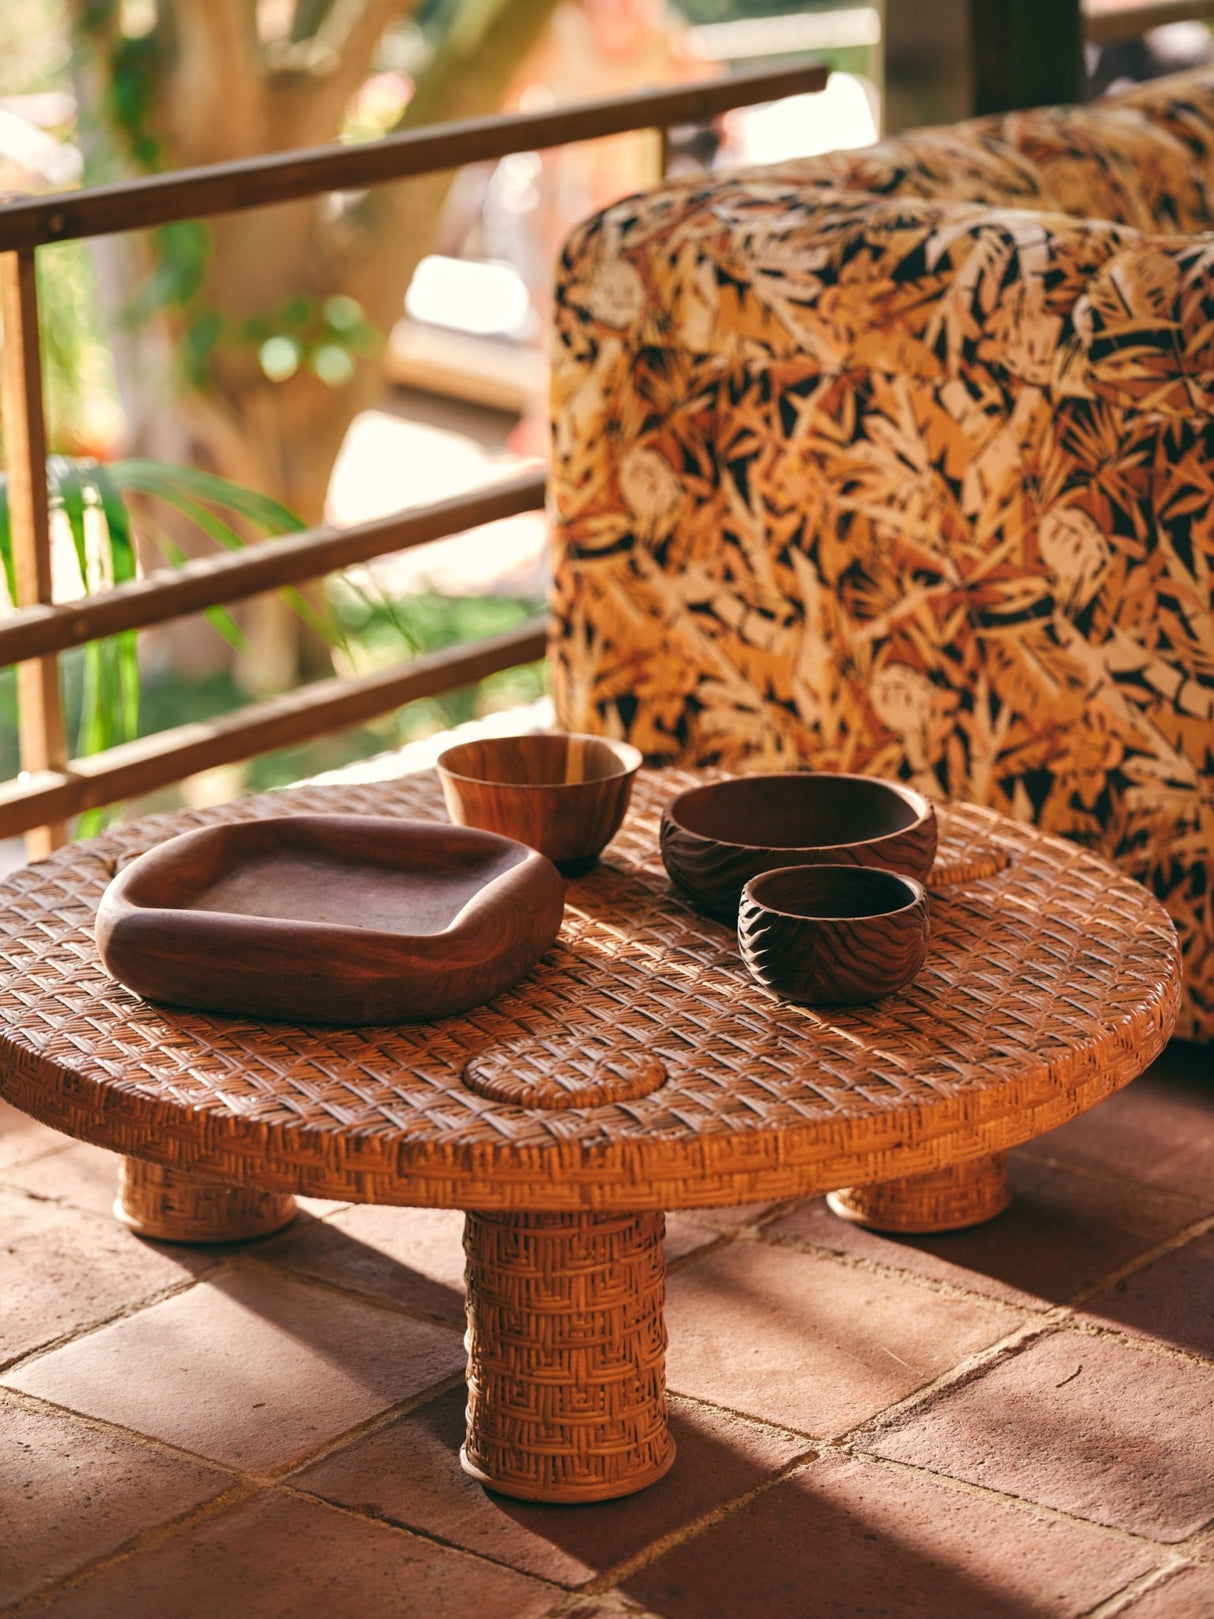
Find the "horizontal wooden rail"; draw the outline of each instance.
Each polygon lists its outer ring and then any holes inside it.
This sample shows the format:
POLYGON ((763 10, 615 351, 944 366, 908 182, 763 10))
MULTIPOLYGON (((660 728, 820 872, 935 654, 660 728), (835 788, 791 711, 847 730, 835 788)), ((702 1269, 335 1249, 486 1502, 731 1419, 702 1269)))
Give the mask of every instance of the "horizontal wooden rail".
MULTIPOLYGON (((578 142, 641 128, 662 130, 708 119, 733 108, 824 88, 827 70, 805 61, 779 68, 744 72, 676 90, 656 90, 540 113, 484 118, 431 126, 370 142, 290 151, 92 189, 24 199, 0 206, 0 253, 32 255, 42 245, 273 205, 336 191, 352 191, 526 151, 578 142)), ((336 731, 419 698, 444 693, 544 654, 546 626, 538 619, 514 633, 422 658, 373 677, 321 681, 213 721, 177 727, 85 759, 36 765, 0 788, 0 837, 58 822, 88 810, 146 793, 198 772, 336 731)), ((66 648, 168 620, 394 552, 544 504, 544 475, 532 472, 480 492, 343 531, 320 529, 251 547, 245 552, 194 560, 172 575, 161 573, 79 602, 30 604, 0 624, 0 661, 27 667, 66 648)))
POLYGON ((63 770, 40 770, 0 786, 0 838, 37 826, 158 789, 197 772, 312 739, 387 712, 407 702, 452 691, 495 673, 544 656, 547 621, 538 616, 512 632, 420 658, 387 671, 354 679, 328 678, 213 720, 182 725, 69 763, 63 770))
POLYGON ((246 550, 194 559, 175 571, 158 570, 134 582, 79 600, 18 610, 0 620, 0 665, 12 664, 133 629, 142 628, 324 574, 462 532, 482 524, 543 508, 547 475, 538 471, 521 474, 484 489, 340 530, 323 528, 257 543, 246 550))
POLYGON ((355 190, 530 150, 574 143, 639 128, 675 126, 704 120, 735 107, 824 88, 828 70, 814 62, 774 69, 746 71, 680 89, 650 91, 549 111, 454 121, 355 145, 335 144, 240 160, 105 186, 26 199, 0 207, 0 251, 129 230, 271 205, 334 191, 355 190))
POLYGON ((1141 0, 1134 4, 1089 4, 1084 9, 1084 37, 1089 43, 1103 45, 1120 43, 1137 38, 1151 29, 1176 22, 1214 18, 1214 0, 1141 0))

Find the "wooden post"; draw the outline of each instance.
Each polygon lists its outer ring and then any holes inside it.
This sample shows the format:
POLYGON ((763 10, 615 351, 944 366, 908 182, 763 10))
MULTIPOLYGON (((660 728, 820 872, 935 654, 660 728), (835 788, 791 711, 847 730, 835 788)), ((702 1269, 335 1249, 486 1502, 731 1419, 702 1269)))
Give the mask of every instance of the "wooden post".
MULTIPOLYGON (((0 254, 0 307, 5 338, 0 363, 0 393, 17 600, 17 607, 52 602, 51 548, 46 473, 46 449, 34 249, 24 248, 0 254)), ((47 654, 18 666, 18 705, 21 765, 24 772, 63 768, 67 758, 57 654, 47 654)), ((66 823, 58 822, 28 832, 26 844, 30 859, 39 858, 67 841, 66 823)))
POLYGON ((885 93, 883 100, 883 135, 893 135, 907 129, 957 122, 971 114, 973 98, 969 0, 886 0, 883 26, 885 93))
POLYGON ((1083 20, 1080 0, 970 0, 976 114, 997 113, 1023 108, 1079 101, 1083 87, 1083 20))

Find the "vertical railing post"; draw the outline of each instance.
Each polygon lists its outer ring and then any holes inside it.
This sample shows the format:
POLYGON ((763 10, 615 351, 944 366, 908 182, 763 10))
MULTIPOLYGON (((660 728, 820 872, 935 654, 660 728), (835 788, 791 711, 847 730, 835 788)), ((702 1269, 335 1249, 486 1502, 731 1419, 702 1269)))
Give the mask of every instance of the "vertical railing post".
MULTIPOLYGON (((0 362, 0 412, 2 416, 17 607, 52 602, 51 546, 46 471, 46 445, 34 249, 25 248, 0 254, 0 309, 5 337, 0 362)), ((57 655, 48 654, 17 666, 17 682, 21 767, 26 772, 61 768, 68 762, 57 655)), ((66 841, 66 823, 59 822, 27 832, 26 846, 30 858, 39 858, 66 841)))
POLYGON ((1080 0, 970 0, 971 28, 974 69, 974 111, 978 114, 996 113, 1081 100, 1084 75, 1083 38, 1083 8, 1080 0))
POLYGON ((669 174, 672 151, 671 129, 666 126, 659 126, 657 132, 659 143, 659 161, 660 179, 664 179, 669 174))

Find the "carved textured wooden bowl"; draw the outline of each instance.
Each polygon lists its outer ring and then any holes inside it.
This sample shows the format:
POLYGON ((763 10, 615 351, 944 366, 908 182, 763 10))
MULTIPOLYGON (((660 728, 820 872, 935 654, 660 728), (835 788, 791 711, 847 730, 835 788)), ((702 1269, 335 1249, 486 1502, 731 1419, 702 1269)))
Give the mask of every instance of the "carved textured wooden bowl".
POLYGON ((822 1007, 864 1004, 888 996, 911 982, 923 964, 931 932, 926 890, 916 880, 873 867, 820 865, 776 868, 745 884, 738 914, 738 940, 743 959, 756 980, 786 999, 822 1007))
POLYGON ((622 823, 642 754, 631 745, 589 735, 550 733, 486 739, 457 745, 443 752, 437 763, 448 812, 456 824, 486 828, 528 844, 548 856, 566 877, 588 872, 622 823))
POLYGON ((674 884, 708 914, 733 922, 744 884, 764 871, 792 865, 853 864, 883 868, 924 880, 931 870, 937 848, 937 823, 932 803, 911 788, 880 778, 821 772, 746 775, 696 787, 676 796, 663 811, 660 838, 662 859, 674 884))
POLYGON ((97 911, 96 938, 103 963, 112 976, 148 1000, 209 1011, 312 1023, 392 1023, 444 1016, 483 1003, 517 982, 553 943, 563 917, 563 885, 551 862, 534 850, 491 833, 430 823, 361 816, 290 816, 207 827, 177 836, 139 856, 109 884, 97 911))

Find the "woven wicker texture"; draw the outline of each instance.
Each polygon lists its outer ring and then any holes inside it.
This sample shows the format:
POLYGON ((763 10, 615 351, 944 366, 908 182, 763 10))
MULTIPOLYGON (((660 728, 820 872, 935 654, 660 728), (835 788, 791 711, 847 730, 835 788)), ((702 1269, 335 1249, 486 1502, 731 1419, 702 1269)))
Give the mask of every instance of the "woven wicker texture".
POLYGON ((1009 1206, 1011 1198, 1004 1153, 957 1161, 929 1175, 834 1191, 827 1197, 832 1210, 844 1219, 882 1232, 916 1234, 958 1230, 994 1218, 1009 1206))
POLYGON ((497 1489, 524 1499, 573 1502, 617 1497, 644 1488, 666 1473, 675 1456, 665 1419, 664 1216, 468 1214, 465 1232, 468 1291, 468 1436, 460 1457, 466 1470, 497 1489))
POLYGON ((121 1160, 115 1214, 140 1235, 159 1240, 194 1243, 243 1241, 276 1232, 294 1219, 297 1211, 294 1197, 200 1179, 173 1169, 128 1156, 121 1160))
POLYGON ((1180 980, 1175 932, 1163 909, 1139 886, 1081 849, 976 807, 942 809, 940 864, 954 867, 994 844, 1013 856, 998 875, 932 894, 933 947, 915 985, 878 1005, 824 1014, 781 1002, 748 978, 729 928, 700 918, 672 894, 657 853, 657 818, 664 800, 699 778, 675 770, 638 777, 632 814, 597 870, 569 886, 559 942, 520 986, 478 1011, 426 1025, 340 1030, 226 1019, 146 1005, 104 974, 92 938, 94 907, 120 864, 166 836, 210 820, 295 812, 342 811, 442 818, 435 779, 304 789, 137 822, 18 872, 0 889, 0 1091, 15 1104, 69 1133, 160 1164, 270 1191, 485 1210, 662 1209, 781 1197, 926 1173, 957 1158, 997 1151, 1064 1121, 1132 1079, 1162 1049, 1176 1017, 1180 980), (619 1058, 658 1057, 668 1078, 650 1094, 595 1106, 531 1107, 494 1101, 462 1082, 470 1059, 483 1066, 495 1048, 528 1039, 534 1077, 567 1075, 594 1035, 619 1058))

